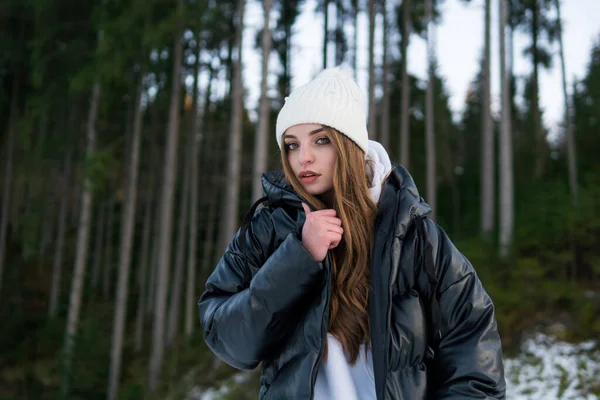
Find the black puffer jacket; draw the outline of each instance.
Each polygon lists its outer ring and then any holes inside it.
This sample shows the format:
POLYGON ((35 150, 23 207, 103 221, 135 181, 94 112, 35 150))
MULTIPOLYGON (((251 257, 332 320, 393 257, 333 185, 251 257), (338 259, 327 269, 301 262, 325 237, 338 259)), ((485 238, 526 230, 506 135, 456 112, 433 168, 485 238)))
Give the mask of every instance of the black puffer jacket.
MULTIPOLYGON (((369 307, 373 358, 377 400, 458 399, 504 399, 505 386, 501 346, 492 303, 471 265, 436 224, 426 217, 430 210, 420 197, 411 177, 403 167, 395 166, 383 186, 376 219, 371 272, 372 288, 369 307), (427 259, 434 264, 438 282, 436 296, 441 311, 440 338, 432 339, 430 318, 430 283, 422 268, 427 259)), ((304 217, 300 199, 284 181, 281 171, 263 175, 263 186, 270 205, 257 211, 244 235, 245 244, 241 246, 240 231, 233 239, 206 284, 206 289, 199 302, 200 318, 206 342, 215 354, 235 368, 252 369, 262 362, 260 400, 312 399, 318 364, 322 354, 329 314, 330 284, 330 255, 322 263, 316 262, 302 246, 300 235, 304 217)))

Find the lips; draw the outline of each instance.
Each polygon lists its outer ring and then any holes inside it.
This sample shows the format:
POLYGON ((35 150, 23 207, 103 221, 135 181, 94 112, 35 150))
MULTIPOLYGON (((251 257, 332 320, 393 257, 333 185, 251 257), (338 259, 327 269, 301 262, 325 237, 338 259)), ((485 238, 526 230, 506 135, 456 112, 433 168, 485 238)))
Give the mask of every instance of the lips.
POLYGON ((321 174, 316 173, 316 172, 309 170, 304 170, 299 173, 298 176, 301 182, 306 183, 310 183, 315 181, 321 174))

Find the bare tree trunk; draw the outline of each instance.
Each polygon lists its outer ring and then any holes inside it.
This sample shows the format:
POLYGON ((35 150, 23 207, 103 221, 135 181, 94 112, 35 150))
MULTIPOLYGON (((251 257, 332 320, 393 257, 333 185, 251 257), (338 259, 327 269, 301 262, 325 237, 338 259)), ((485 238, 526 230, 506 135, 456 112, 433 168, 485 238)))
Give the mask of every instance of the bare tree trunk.
POLYGON ((213 176, 212 180, 218 182, 211 184, 213 194, 210 199, 207 210, 207 217, 205 222, 206 226, 206 230, 204 243, 204 247, 201 272, 205 273, 210 270, 213 259, 212 255, 215 247, 215 242, 214 238, 217 227, 217 220, 215 217, 217 210, 219 195, 220 183, 217 178, 213 176))
POLYGON ((3 184, 2 207, 0 218, 0 293, 1 293, 3 273, 4 271, 4 260, 6 251, 8 226, 10 218, 9 212, 10 208, 9 204, 12 195, 11 190, 12 185, 14 140, 15 136, 19 90, 20 73, 17 73, 17 77, 13 80, 11 107, 10 117, 6 149, 6 154, 3 184))
POLYGON ((408 68, 407 57, 408 53, 409 37, 412 30, 411 19, 411 0, 403 0, 403 18, 402 41, 402 75, 401 102, 400 151, 400 163, 404 166, 408 168, 410 159, 410 134, 409 130, 410 126, 409 122, 410 118, 409 104, 410 100, 410 85, 408 73, 408 68))
POLYGON ((509 256, 511 251, 513 235, 514 217, 513 180, 512 143, 512 137, 510 115, 509 79, 506 69, 506 49, 505 49, 508 0, 500 0, 500 62, 502 105, 502 120, 500 140, 500 192, 501 196, 500 201, 500 255, 505 258, 509 256))
POLYGON ((201 118, 205 118, 200 112, 200 108, 198 104, 199 90, 200 55, 201 51, 199 47, 194 72, 193 104, 191 117, 192 121, 189 133, 190 137, 190 157, 188 167, 190 171, 189 206, 189 216, 188 257, 185 304, 185 332, 186 338, 189 342, 193 331, 194 323, 195 295, 194 292, 195 288, 196 274, 196 256, 198 205, 198 161, 200 141, 202 137, 202 127, 201 118))
MULTIPOLYGON (((48 193, 48 184, 46 180, 38 178, 45 172, 46 168, 44 157, 44 146, 47 135, 48 127, 48 108, 46 108, 40 118, 40 123, 38 139, 35 145, 35 161, 37 164, 32 167, 33 171, 33 175, 39 177, 29 184, 33 187, 26 202, 27 207, 31 209, 31 197, 40 196, 48 196, 45 209, 39 237, 38 266, 38 274, 42 271, 47 249, 51 239, 54 229, 56 206, 54 199, 54 192, 48 193)), ((53 167, 51 173, 53 182, 57 179, 57 174, 53 167)))
POLYGON ((268 63, 272 45, 272 38, 270 28, 270 19, 269 17, 272 5, 272 0, 263 0, 264 26, 262 36, 262 66, 261 89, 260 108, 258 130, 255 139, 253 175, 252 198, 254 202, 262 196, 262 189, 261 176, 267 169, 267 155, 270 120, 270 101, 267 94, 268 86, 268 63))
POLYGON ((157 188, 156 213, 154 224, 154 233, 152 239, 153 246, 152 247, 151 257, 149 265, 148 301, 146 305, 146 316, 151 317, 155 306, 156 284, 158 264, 159 251, 161 212, 161 201, 160 197, 162 192, 162 186, 159 185, 160 193, 157 188))
MULTIPOLYGON (((38 268, 37 273, 39 274, 43 271, 47 250, 52 239, 52 235, 54 234, 56 218, 56 206, 53 193, 46 196, 50 198, 45 207, 39 246, 38 255, 38 268)), ((52 173, 54 177, 53 181, 56 181, 56 174, 52 173)))
POLYGON ((335 23, 336 23, 334 39, 335 43, 335 65, 341 65, 344 61, 346 51, 344 47, 345 36, 344 29, 344 17, 345 11, 344 9, 345 5, 342 0, 335 0, 336 16, 335 23))
POLYGON ((104 256, 102 284, 102 295, 105 300, 109 300, 114 261, 113 252, 113 243, 115 219, 115 215, 114 211, 115 207, 115 196, 114 192, 110 194, 110 198, 108 202, 108 212, 105 241, 104 246, 104 256))
POLYGON ((49 319, 55 318, 57 312, 60 289, 63 253, 66 225, 67 205, 69 194, 69 186, 71 171, 71 150, 66 153, 63 171, 61 197, 57 231, 56 244, 53 264, 52 283, 49 304, 49 319))
POLYGON ((92 270, 92 277, 91 281, 92 285, 92 293, 96 293, 98 285, 99 274, 102 263, 104 244, 104 232, 107 225, 106 204, 99 205, 96 227, 96 240, 94 248, 95 249, 94 256, 94 260, 92 270))
MULTIPOLYGON (((535 144, 535 160, 533 176, 535 180, 542 177, 544 171, 545 165, 544 143, 545 139, 542 127, 541 115, 539 101, 539 57, 538 53, 539 31, 540 26, 539 19, 541 10, 538 1, 531 2, 532 22, 531 30, 532 40, 533 75, 532 96, 533 113, 535 144)), ((509 84, 510 87, 510 79, 509 84)))
POLYGON ((354 77, 355 81, 357 79, 358 63, 358 20, 359 6, 358 0, 352 0, 354 17, 353 32, 354 37, 353 38, 353 53, 352 51, 353 57, 354 77))
MULTIPOLYGON (((78 189, 74 191, 74 196, 72 209, 75 211, 70 214, 71 219, 69 222, 71 226, 75 225, 78 221, 80 217, 79 213, 81 208, 82 189, 78 189)), ((76 168, 74 168, 73 173, 75 182, 81 182, 82 180, 80 175, 80 171, 76 168)), ((78 160, 76 157, 73 164, 78 166, 78 160)), ((84 146, 78 146, 77 151, 84 146)), ((73 156, 77 157, 77 152, 75 152, 73 156)))
MULTIPOLYGON (((157 279, 153 328, 152 347, 149 370, 149 392, 154 392, 157 387, 163 364, 165 341, 165 314, 171 252, 173 201, 176 171, 176 159, 179 125, 179 101, 181 86, 182 54, 183 50, 182 29, 178 29, 175 35, 173 62, 173 70, 171 98, 165 155, 160 214, 160 237, 158 258, 157 279)), ((184 2, 179 0, 178 4, 180 25, 183 13, 184 2)))
POLYGON ((152 230, 154 186, 151 178, 149 194, 146 201, 144 216, 142 243, 140 251, 140 262, 138 272, 138 288, 139 292, 135 326, 135 353, 141 353, 143 340, 143 331, 148 288, 148 276, 151 269, 151 257, 148 256, 150 252, 149 248, 152 230))
MULTIPOLYGON (((185 332, 188 342, 191 338, 193 329, 197 322, 196 315, 196 305, 197 301, 196 284, 197 279, 196 276, 197 263, 196 246, 198 239, 198 197, 197 195, 199 155, 199 137, 205 137, 205 121, 208 116, 208 108, 210 101, 210 96, 212 88, 213 70, 209 68, 209 75, 207 87, 205 93, 205 98, 203 106, 203 110, 199 126, 199 134, 197 137, 194 130, 194 140, 192 146, 191 173, 190 208, 190 232, 188 250, 188 272, 186 293, 186 315, 185 332)), ((199 116, 196 115, 195 121, 199 121, 199 116)), ((199 112, 199 108, 196 108, 196 112, 199 112)), ((207 171, 203 167, 203 173, 207 171)), ((204 154, 208 153, 205 149, 204 154)))
POLYGON ((323 69, 326 69, 328 65, 328 52, 329 32, 328 28, 329 22, 329 4, 330 0, 323 0, 324 8, 324 14, 323 37, 323 46, 322 53, 323 69))
POLYGON ((383 0, 382 8, 383 24, 383 77, 382 81, 383 89, 382 112, 381 123, 381 130, 380 141, 384 148, 388 149, 390 132, 390 103, 391 91, 389 77, 390 70, 389 59, 388 39, 389 31, 389 21, 387 13, 387 1, 383 0))
POLYGON ((491 0, 485 0, 485 41, 483 73, 482 108, 482 126, 483 130, 482 135, 481 170, 481 231, 484 236, 489 236, 494 228, 495 213, 494 213, 495 163, 494 138, 492 120, 490 109, 490 97, 491 89, 490 70, 491 48, 491 0))
POLYGON ((244 23, 244 16, 245 0, 238 0, 238 6, 237 15, 239 16, 236 34, 235 44, 238 54, 237 58, 234 62, 234 76, 232 102, 233 116, 232 116, 228 155, 226 197, 223 212, 223 223, 220 244, 221 249, 225 249, 228 243, 235 233, 236 227, 238 223, 238 208, 240 184, 241 151, 242 133, 242 113, 243 109, 242 82, 242 35, 244 23))
POLYGON ((115 400, 118 394, 121 364, 127 307, 127 301, 129 285, 129 273, 131 262, 131 253, 134 235, 134 226, 137 202, 138 170, 143 119, 142 99, 144 91, 144 82, 145 68, 141 67, 136 99, 133 136, 131 142, 131 153, 129 163, 129 171, 127 181, 127 195, 121 223, 121 245, 118 271, 118 281, 116 305, 116 310, 113 325, 113 332, 108 396, 108 400, 115 400))
POLYGON ((561 66, 562 86, 564 102, 565 124, 567 144, 569 183, 573 205, 578 206, 578 187, 577 178, 576 157, 575 144, 573 134, 573 126, 571 120, 571 116, 568 93, 567 94, 566 71, 562 27, 561 13, 560 8, 560 0, 555 0, 557 13, 558 31, 559 46, 561 66))
MULTIPOLYGON (((78 232, 75 263, 70 298, 63 357, 64 357, 61 386, 61 396, 64 400, 70 397, 70 384, 71 370, 75 341, 75 337, 79 320, 81 300, 84 282, 89 240, 89 234, 91 223, 92 199, 91 182, 86 170, 81 201, 81 211, 78 232)), ((91 157, 95 149, 96 132, 95 127, 99 106, 101 91, 99 78, 97 76, 93 86, 87 125, 87 140, 86 157, 91 157)))
MULTIPOLYGON (((152 272, 155 256, 155 252, 158 228, 157 219, 155 216, 155 204, 159 203, 157 186, 159 169, 155 169, 148 172, 146 195, 143 197, 147 200, 145 206, 142 244, 139 256, 140 262, 137 276, 138 280, 139 291, 135 329, 135 351, 138 355, 142 350, 144 328, 149 314, 148 308, 150 288, 149 281, 152 272), (152 246, 153 250, 149 250, 152 246)), ((152 144, 149 160, 151 165, 159 163, 158 146, 152 144)))
MULTIPOLYGON (((213 251, 216 247, 215 235, 217 227, 217 219, 218 205, 222 196, 222 189, 219 168, 215 155, 218 149, 222 147, 219 136, 212 132, 207 137, 207 141, 203 153, 203 157, 202 170, 205 171, 206 184, 209 189, 210 196, 203 197, 201 220, 200 225, 203 231, 201 235, 203 241, 200 272, 201 276, 201 280, 203 280, 207 271, 211 270, 212 257, 213 251)), ((205 103, 205 112, 208 108, 208 103, 205 103)), ((208 133, 212 129, 207 129, 208 133)), ((211 87, 207 88, 210 92, 211 87)))
POLYGON ((375 28, 375 0, 368 0, 369 26, 369 56, 368 73, 369 77, 368 88, 368 102, 369 106, 368 121, 368 132, 369 138, 373 139, 376 138, 376 114, 375 95, 374 91, 375 87, 374 54, 374 50, 375 42, 374 44, 375 28))
POLYGON ((433 29, 432 12, 432 0, 425 0, 426 9, 427 33, 427 45, 428 83, 426 91, 426 142, 427 152, 426 156, 427 170, 427 192, 428 202, 433 210, 431 216, 434 220, 437 209, 436 198, 436 148, 434 128, 434 82, 435 84, 434 63, 435 58, 434 51, 433 29))
POLYGON ((184 164, 184 171, 183 182, 180 200, 180 207, 177 237, 177 244, 174 276, 172 281, 167 330, 167 347, 172 347, 177 336, 177 331, 179 326, 180 304, 183 273, 184 269, 186 244, 187 239, 186 235, 187 231, 187 227, 189 206, 189 189, 190 179, 188 166, 190 157, 189 150, 189 146, 186 146, 186 160, 184 164))

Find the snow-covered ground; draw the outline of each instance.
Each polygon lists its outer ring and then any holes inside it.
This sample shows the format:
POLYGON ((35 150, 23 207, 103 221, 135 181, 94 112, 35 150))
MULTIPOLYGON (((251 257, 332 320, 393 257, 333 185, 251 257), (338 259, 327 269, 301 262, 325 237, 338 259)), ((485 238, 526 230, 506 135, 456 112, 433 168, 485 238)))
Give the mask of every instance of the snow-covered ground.
POLYGON ((507 399, 514 400, 600 400, 600 349, 598 343, 590 341, 577 344, 572 344, 559 341, 552 337, 539 333, 535 337, 524 342, 520 354, 515 359, 505 359, 505 366, 507 385, 507 399))
MULTIPOLYGON (((505 367, 507 386, 507 400, 600 400, 600 344, 592 341, 575 344, 566 343, 549 336, 539 333, 533 338, 525 341, 522 346, 520 354, 515 358, 505 358, 505 367)), ((217 400, 229 391, 227 386, 202 392, 197 389, 190 392, 185 399, 210 400, 217 400)), ((246 373, 240 373, 234 377, 234 382, 241 384, 250 376, 246 373)))

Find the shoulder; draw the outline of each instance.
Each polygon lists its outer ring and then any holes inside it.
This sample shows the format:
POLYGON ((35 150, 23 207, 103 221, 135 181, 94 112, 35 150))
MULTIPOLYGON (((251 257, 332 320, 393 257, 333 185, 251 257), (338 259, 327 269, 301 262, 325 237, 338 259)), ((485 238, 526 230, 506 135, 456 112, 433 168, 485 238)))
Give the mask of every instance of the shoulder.
POLYGON ((406 168, 399 164, 393 164, 392 168, 385 179, 379 204, 379 212, 383 215, 388 215, 393 218, 397 237, 403 238, 412 226, 415 218, 425 218, 431 214, 431 208, 421 196, 417 187, 411 175, 406 168))
POLYGON ((267 203, 265 206, 255 211, 245 229, 242 227, 239 234, 243 234, 244 238, 238 238, 238 240, 244 240, 246 248, 262 253, 263 257, 268 257, 286 238, 291 233, 295 233, 299 234, 304 220, 304 214, 299 212, 292 208, 277 206, 274 207, 267 203))

